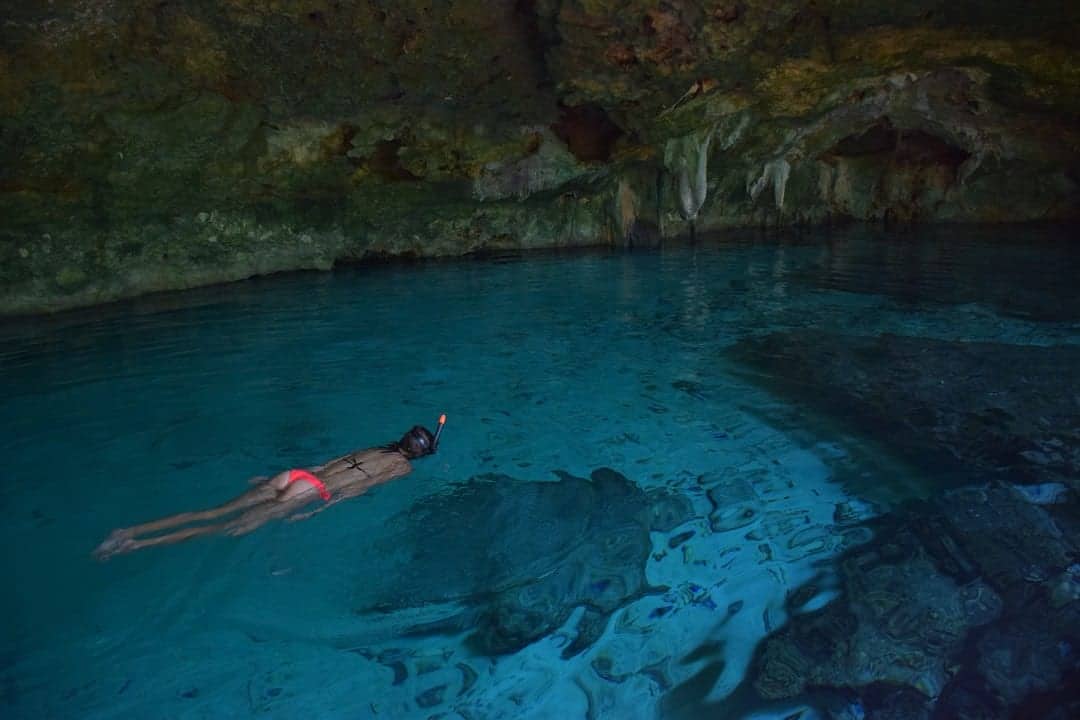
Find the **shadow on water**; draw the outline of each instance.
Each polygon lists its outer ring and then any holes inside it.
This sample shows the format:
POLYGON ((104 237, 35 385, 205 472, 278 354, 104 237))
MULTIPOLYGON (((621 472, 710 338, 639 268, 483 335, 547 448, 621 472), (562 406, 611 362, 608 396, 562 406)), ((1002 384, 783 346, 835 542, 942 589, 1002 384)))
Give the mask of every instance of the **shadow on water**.
POLYGON ((1073 291, 1080 264, 1073 234, 1059 226, 1032 225, 1015 228, 970 225, 926 227, 907 233, 860 227, 812 234, 821 242, 822 252, 810 263, 792 272, 791 279, 807 286, 844 292, 888 296, 906 306, 985 304, 1000 315, 1036 321, 1074 321, 1080 318, 1080 295, 1073 291))

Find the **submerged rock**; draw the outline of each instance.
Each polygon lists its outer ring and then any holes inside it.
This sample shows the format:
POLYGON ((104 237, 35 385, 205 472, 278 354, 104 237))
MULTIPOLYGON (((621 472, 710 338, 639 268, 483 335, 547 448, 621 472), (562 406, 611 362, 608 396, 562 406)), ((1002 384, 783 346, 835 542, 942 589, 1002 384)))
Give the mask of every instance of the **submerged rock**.
POLYGON ((1075 379, 1062 369, 1080 367, 1080 346, 1047 347, 955 342, 902 336, 860 337, 803 330, 745 339, 733 348, 733 356, 754 372, 752 378, 839 417, 876 436, 889 438, 890 446, 932 477, 956 481, 998 478, 1029 483, 1062 483, 1080 491, 1080 390, 1075 379))
POLYGON ((1068 489, 1063 483, 1042 483, 1033 485, 1014 485, 1013 488, 1018 492, 1029 502, 1040 505, 1056 504, 1064 502, 1068 499, 1068 489))
POLYGON ((843 595, 819 612, 794 615, 791 623, 765 642, 749 680, 758 695, 767 700, 856 691, 870 718, 896 717, 898 691, 914 717, 1042 717, 1045 704, 1080 701, 1070 683, 1080 670, 1075 638, 1080 637, 1080 609, 1076 565, 1070 563, 1080 550, 1080 530, 1074 523, 1061 523, 1007 487, 971 486, 944 494, 934 501, 909 504, 904 510, 875 522, 874 540, 849 552, 840 565, 843 595))
POLYGON ((1075 563, 1060 574, 1047 582, 1048 589, 1050 593, 1050 602, 1053 607, 1060 608, 1080 599, 1080 563, 1075 563))
POLYGON ((843 564, 844 600, 830 605, 818 614, 801 615, 766 643, 752 684, 764 699, 792 698, 804 692, 808 686, 856 687, 878 683, 911 687, 927 697, 937 697, 948 682, 948 659, 960 648, 969 629, 993 621, 1002 603, 990 587, 978 580, 963 585, 938 571, 924 555, 916 537, 902 527, 852 554, 843 564))
MULTIPOLYGON (((1080 349, 949 342, 909 337, 866 338, 799 330, 744 340, 733 354, 773 386, 890 442, 889 447, 949 489, 876 521, 873 541, 851 550, 841 564, 842 596, 819 612, 801 614, 764 644, 751 680, 754 690, 765 699, 792 698, 824 689, 857 690, 870 716, 896 717, 875 687, 900 687, 925 699, 921 717, 1042 717, 1044 705, 1078 701, 1068 690, 1080 667, 1074 648, 1080 629, 1075 561, 1080 553, 1080 529, 1074 501, 1080 470, 1080 411, 1074 379, 1061 369, 1080 366, 1080 349)), ((857 507, 841 505, 834 516, 837 523, 858 522, 857 507)))
POLYGON ((472 648, 486 656, 512 653, 563 626, 578 607, 584 609, 574 637, 568 638, 563 655, 570 656, 587 648, 601 635, 612 612, 646 594, 665 590, 649 586, 644 574, 651 547, 650 531, 669 532, 690 517, 689 501, 668 491, 646 491, 614 470, 601 468, 587 479, 560 472, 558 482, 526 482, 504 475, 479 475, 447 496, 434 496, 388 524, 399 529, 378 551, 396 559, 396 568, 361 589, 365 612, 400 613, 403 634, 468 632, 472 648))

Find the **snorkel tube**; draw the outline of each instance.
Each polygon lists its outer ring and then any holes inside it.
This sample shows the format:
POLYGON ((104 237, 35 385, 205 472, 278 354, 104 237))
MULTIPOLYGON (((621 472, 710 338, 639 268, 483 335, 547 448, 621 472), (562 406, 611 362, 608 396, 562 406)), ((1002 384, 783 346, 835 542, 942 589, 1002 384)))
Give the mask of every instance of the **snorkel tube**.
POLYGON ((439 418, 436 432, 433 439, 432 448, 433 453, 437 450, 439 442, 446 420, 446 416, 444 412, 439 418))

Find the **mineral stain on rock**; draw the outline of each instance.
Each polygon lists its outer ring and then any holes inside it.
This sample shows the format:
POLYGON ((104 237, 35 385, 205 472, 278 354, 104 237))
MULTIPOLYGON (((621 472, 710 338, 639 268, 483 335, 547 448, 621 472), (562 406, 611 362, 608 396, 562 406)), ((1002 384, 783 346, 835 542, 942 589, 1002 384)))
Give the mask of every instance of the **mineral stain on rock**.
POLYGON ((514 652, 562 627, 577 608, 584 608, 574 636, 562 649, 565 658, 587 649, 601 635, 612 613, 638 598, 665 590, 648 584, 644 572, 652 547, 650 531, 670 532, 692 516, 688 499, 667 490, 645 490, 615 470, 600 468, 584 479, 561 471, 557 482, 526 482, 500 473, 476 476, 447 496, 434 496, 388 523, 400 530, 381 543, 376 552, 394 558, 394 569, 372 575, 371 584, 362 589, 361 613, 421 613, 416 620, 404 620, 403 634, 469 633, 469 645, 477 654, 500 655, 514 652))

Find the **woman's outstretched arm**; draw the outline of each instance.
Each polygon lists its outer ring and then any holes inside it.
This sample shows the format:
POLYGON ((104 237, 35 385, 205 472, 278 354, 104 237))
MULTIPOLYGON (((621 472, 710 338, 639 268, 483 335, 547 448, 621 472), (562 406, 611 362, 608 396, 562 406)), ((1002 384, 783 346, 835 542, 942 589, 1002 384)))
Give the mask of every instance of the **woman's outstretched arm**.
POLYGON ((292 522, 303 521, 344 500, 361 494, 366 491, 366 487, 355 492, 341 492, 336 496, 319 507, 313 510, 307 512, 291 515, 285 518, 286 522, 292 522))

